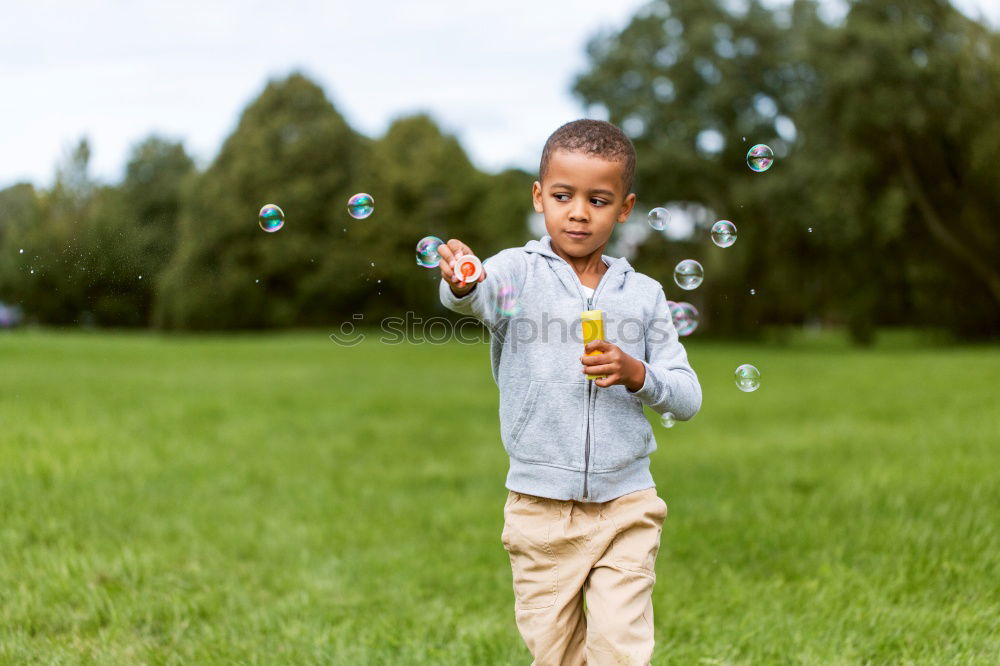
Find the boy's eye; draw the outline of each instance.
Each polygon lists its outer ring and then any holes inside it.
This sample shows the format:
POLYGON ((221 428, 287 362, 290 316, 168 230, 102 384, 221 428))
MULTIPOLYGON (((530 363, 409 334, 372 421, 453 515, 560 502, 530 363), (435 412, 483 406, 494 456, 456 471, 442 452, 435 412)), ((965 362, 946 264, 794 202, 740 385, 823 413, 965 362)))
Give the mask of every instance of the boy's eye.
MULTIPOLYGON (((558 201, 563 202, 568 201, 571 197, 571 195, 564 193, 557 193, 552 196, 558 201)), ((607 205, 607 202, 601 199, 597 198, 591 198, 590 201, 593 205, 600 207, 601 206, 607 205)))

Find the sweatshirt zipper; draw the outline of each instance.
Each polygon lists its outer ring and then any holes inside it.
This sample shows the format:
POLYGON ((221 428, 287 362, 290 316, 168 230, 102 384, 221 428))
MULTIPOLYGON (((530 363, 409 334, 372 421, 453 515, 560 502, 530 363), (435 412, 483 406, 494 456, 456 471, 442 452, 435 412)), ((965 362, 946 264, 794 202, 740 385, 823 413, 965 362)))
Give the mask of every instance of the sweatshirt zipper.
MULTIPOLYGON (((593 382, 593 380, 585 380, 587 384, 587 398, 585 414, 585 471, 585 480, 583 494, 583 498, 585 501, 588 497, 589 458, 590 438, 590 431, 589 427, 590 417, 590 399, 593 382)), ((587 297, 587 310, 592 309, 592 297, 587 297)))
MULTIPOLYGON (((585 445, 584 449, 585 457, 585 472, 583 496, 584 501, 588 498, 589 455, 590 445, 590 430, 589 426, 590 416, 590 408, 593 380, 585 380, 587 383, 587 391, 585 415, 586 422, 585 431, 585 445)), ((607 271, 604 272, 595 290, 593 296, 589 297, 585 297, 587 310, 593 309, 593 301, 606 278, 607 271)), ((579 278, 571 271, 572 278, 579 285, 579 278)), ((568 266, 570 266, 563 258, 557 257, 568 266)), ((582 289, 580 290, 581 296, 583 295, 582 289)))

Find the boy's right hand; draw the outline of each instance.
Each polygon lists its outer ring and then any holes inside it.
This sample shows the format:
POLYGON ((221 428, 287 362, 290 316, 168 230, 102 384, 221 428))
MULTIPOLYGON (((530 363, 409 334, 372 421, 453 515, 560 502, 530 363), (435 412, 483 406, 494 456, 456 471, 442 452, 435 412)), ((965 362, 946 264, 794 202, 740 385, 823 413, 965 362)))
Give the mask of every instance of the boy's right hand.
POLYGON ((460 277, 453 272, 458 257, 468 254, 474 254, 470 248, 458 239, 451 239, 437 247, 437 251, 441 257, 439 264, 442 277, 447 281, 453 293, 460 297, 469 293, 478 282, 482 282, 486 277, 485 266, 478 280, 463 287, 459 287, 460 277))

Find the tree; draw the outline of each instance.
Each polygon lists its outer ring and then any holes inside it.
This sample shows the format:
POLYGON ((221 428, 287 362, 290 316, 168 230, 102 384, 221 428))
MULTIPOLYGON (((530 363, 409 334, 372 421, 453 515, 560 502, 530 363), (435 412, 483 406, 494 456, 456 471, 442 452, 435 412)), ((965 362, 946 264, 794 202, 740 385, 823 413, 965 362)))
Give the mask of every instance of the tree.
POLYGON ((85 297, 98 325, 143 326, 149 325, 156 281, 176 248, 177 224, 184 186, 194 173, 194 163, 180 144, 155 136, 150 136, 132 147, 122 185, 107 192, 95 208, 85 236, 91 259, 85 297))
POLYGON ((799 215, 804 195, 794 187, 788 165, 780 161, 770 173, 756 174, 747 169, 744 154, 753 143, 769 143, 782 159, 794 149, 790 117, 815 86, 813 72, 800 58, 804 43, 824 29, 811 3, 798 3, 787 15, 750 1, 740 13, 728 2, 693 0, 649 3, 620 34, 600 33, 589 42, 590 68, 575 81, 574 90, 586 105, 607 108, 609 119, 630 134, 638 154, 636 185, 640 207, 651 208, 670 202, 694 202, 706 206, 713 216, 705 218, 691 242, 670 242, 655 234, 640 248, 634 263, 664 284, 669 295, 692 300, 714 321, 710 330, 726 335, 756 335, 759 324, 801 321, 806 314, 808 295, 788 287, 800 283, 812 260, 800 254, 808 226, 799 215), (704 285, 694 294, 678 293, 672 282, 672 267, 683 258, 700 259, 708 272, 704 285), (721 250, 710 244, 708 230, 716 219, 731 219, 739 230, 739 241, 733 248, 721 250))
POLYGON ((364 293, 354 306, 372 319, 413 309, 424 312, 441 310, 437 292, 439 270, 419 267, 415 259, 416 245, 422 237, 434 235, 445 241, 454 236, 466 242, 484 259, 503 248, 524 243, 525 220, 530 209, 530 175, 511 170, 495 176, 482 174, 473 166, 456 138, 445 134, 426 113, 397 119, 374 145, 371 172, 365 182, 371 182, 377 205, 375 215, 352 226, 349 236, 359 249, 358 279, 364 293))
POLYGON ((96 200, 103 192, 89 174, 90 147, 87 138, 81 138, 65 155, 57 166, 55 182, 52 190, 37 197, 36 203, 31 204, 22 189, 20 216, 11 219, 7 244, 17 245, 20 262, 14 271, 6 271, 5 288, 23 307, 27 319, 43 323, 61 325, 77 323, 86 308, 85 287, 88 278, 86 271, 91 256, 83 240, 96 200))
POLYGON ((30 279, 33 254, 25 252, 25 245, 29 245, 29 232, 39 224, 42 207, 39 195, 30 183, 20 183, 0 191, 0 258, 0 301, 24 305, 24 290, 30 279))
POLYGON ((371 321, 408 310, 439 310, 436 284, 439 272, 416 265, 416 244, 423 236, 461 237, 486 256, 507 246, 523 244, 524 221, 530 208, 530 176, 514 170, 492 177, 476 170, 455 138, 446 134, 425 113, 395 120, 382 138, 372 141, 353 132, 316 84, 296 73, 283 81, 271 81, 259 98, 250 104, 213 164, 194 180, 181 208, 177 250, 160 279, 154 321, 164 328, 215 329, 331 325, 362 313, 371 321), (279 205, 287 216, 284 229, 267 234, 257 228, 256 213, 265 202, 279 205), (345 208, 350 195, 365 191, 375 198, 375 212, 367 219, 352 219, 345 208))
POLYGON ((574 87, 585 103, 607 107, 610 118, 631 133, 639 153, 638 194, 651 206, 665 199, 699 201, 739 227, 739 243, 721 252, 707 243, 704 229, 691 245, 665 249, 663 242, 643 248, 639 260, 661 267, 663 282, 680 251, 704 260, 708 274, 700 295, 715 318, 717 332, 740 333, 757 330, 757 323, 790 323, 816 316, 847 323, 856 342, 872 342, 876 324, 937 323, 964 337, 991 336, 1000 328, 998 272, 990 258, 998 255, 998 234, 989 217, 997 207, 993 159, 1000 148, 997 33, 959 14, 945 0, 872 0, 851 3, 846 19, 837 25, 820 21, 815 2, 800 0, 787 7, 768 8, 752 0, 739 12, 731 2, 675 0, 650 3, 622 32, 597 35, 589 44, 591 66, 574 87), (779 160, 767 174, 754 174, 744 166, 743 155, 751 143, 769 143, 779 160), (748 286, 757 288, 757 299, 745 297, 748 286))
POLYGON ((328 320, 337 305, 356 288, 349 272, 356 251, 343 242, 347 198, 359 188, 358 175, 364 172, 369 142, 351 129, 316 84, 297 72, 282 80, 272 80, 243 113, 237 127, 207 171, 196 178, 180 212, 178 248, 161 276, 154 316, 157 325, 169 328, 245 328, 312 324, 328 320), (267 234, 257 227, 257 211, 266 203, 277 203, 286 213, 285 229, 267 234))
POLYGON ((802 155, 814 179, 823 178, 836 194, 817 200, 817 213, 839 231, 844 281, 856 299, 860 292, 873 310, 853 326, 858 329, 888 315, 900 320, 943 326, 961 338, 988 337, 1000 331, 1000 271, 994 258, 1000 254, 1000 233, 993 221, 1000 199, 996 181, 996 156, 1000 154, 1000 121, 995 110, 1000 101, 1000 44, 997 33, 965 17, 943 0, 876 0, 852 4, 844 24, 818 44, 812 57, 823 76, 823 91, 802 106, 803 124, 811 128, 802 155))

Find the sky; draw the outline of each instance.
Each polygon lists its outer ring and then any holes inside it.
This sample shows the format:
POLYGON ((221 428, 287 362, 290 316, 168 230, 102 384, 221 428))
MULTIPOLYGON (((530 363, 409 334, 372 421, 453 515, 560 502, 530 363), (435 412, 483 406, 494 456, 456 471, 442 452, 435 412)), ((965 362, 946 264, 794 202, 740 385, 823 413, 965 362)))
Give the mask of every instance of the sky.
MULTIPOLYGON (((545 139, 560 124, 588 114, 571 92, 572 80, 586 68, 585 43, 597 31, 619 31, 646 0, 507 0, 503 2, 376 0, 285 0, 281 2, 218 0, 134 1, 0 0, 6 30, 0 46, 0 80, 9 94, 0 107, 0 187, 27 180, 45 188, 51 185, 56 163, 82 135, 91 140, 93 175, 102 182, 120 181, 130 146, 153 133, 182 142, 201 167, 207 166, 234 127, 243 108, 262 91, 268 80, 299 70, 317 81, 352 127, 370 137, 381 136, 396 117, 421 111, 430 113, 446 132, 456 135, 479 168, 493 172, 513 165, 534 171, 545 139)), ((956 0, 965 13, 982 13, 993 26, 1000 25, 1000 0, 956 0)))

